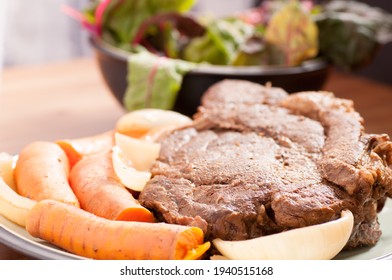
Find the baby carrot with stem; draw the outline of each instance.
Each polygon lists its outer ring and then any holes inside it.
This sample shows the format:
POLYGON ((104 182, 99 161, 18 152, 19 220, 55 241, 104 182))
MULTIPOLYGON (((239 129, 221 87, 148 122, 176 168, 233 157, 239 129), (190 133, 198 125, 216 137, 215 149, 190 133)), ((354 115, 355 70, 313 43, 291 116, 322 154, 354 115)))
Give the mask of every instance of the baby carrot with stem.
POLYGON ((41 141, 31 143, 22 149, 17 160, 14 172, 14 176, 18 193, 23 196, 33 200, 38 201, 45 199, 52 199, 64 202, 79 207, 79 203, 68 182, 68 177, 70 169, 68 158, 62 149, 56 143, 41 141))
POLYGON ((203 243, 203 233, 201 228, 162 223, 149 223, 107 220, 76 207, 52 200, 44 200, 36 204, 29 213, 26 222, 26 229, 31 235, 48 241, 55 245, 72 253, 89 258, 114 260, 119 259, 153 260, 164 259, 198 259, 211 247, 209 242, 203 243))
POLYGON ((142 206, 138 202, 119 180, 114 171, 113 166, 111 153, 105 153, 103 154, 98 154, 85 157, 78 162, 72 169, 69 178, 70 184, 74 192, 80 203, 82 209, 104 218, 112 220, 125 220, 134 221, 153 222, 154 218, 152 213, 142 206))

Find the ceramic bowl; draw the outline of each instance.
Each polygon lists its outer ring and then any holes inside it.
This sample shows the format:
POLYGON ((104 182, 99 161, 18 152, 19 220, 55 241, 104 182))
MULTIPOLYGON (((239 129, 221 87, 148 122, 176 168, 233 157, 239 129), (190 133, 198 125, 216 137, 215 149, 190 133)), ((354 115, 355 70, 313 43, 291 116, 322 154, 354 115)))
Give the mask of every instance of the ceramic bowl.
MULTIPOLYGON (((320 90, 328 77, 331 67, 324 59, 313 59, 305 62, 299 66, 293 67, 259 66, 249 66, 241 67, 204 65, 192 70, 185 75, 173 110, 189 116, 191 116, 196 112, 201 100, 203 93, 213 84, 224 79, 236 79, 245 80, 258 83, 263 85, 270 82, 275 87, 280 87, 290 93, 312 90, 320 90)), ((128 55, 126 52, 111 46, 95 39, 91 39, 91 44, 94 50, 98 65, 104 79, 111 92, 121 105, 123 102, 123 98, 127 85, 127 71, 128 73, 127 60, 128 55)))

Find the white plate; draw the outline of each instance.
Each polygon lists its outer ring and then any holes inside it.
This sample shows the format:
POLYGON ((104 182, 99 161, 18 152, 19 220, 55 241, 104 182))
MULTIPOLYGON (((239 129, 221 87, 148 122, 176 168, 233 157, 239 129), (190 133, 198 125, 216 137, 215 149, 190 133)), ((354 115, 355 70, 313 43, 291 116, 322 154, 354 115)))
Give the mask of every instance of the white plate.
POLYGON ((36 238, 32 237, 24 228, 15 224, 4 217, 0 214, 0 242, 20 252, 29 256, 37 259, 54 260, 63 260, 80 259, 84 259, 84 258, 67 252, 43 240, 36 238))
MULTIPOLYGON (((26 230, 8 220, 0 215, 0 241, 10 247, 18 251, 37 259, 56 259, 60 260, 79 259, 85 259, 81 257, 67 252, 54 246, 47 242, 40 239, 34 238, 28 234, 26 230)), ((379 215, 379 219, 383 233, 379 241, 375 246, 356 249, 340 253, 335 259, 340 260, 359 260, 382 259, 392 259, 392 200, 388 199, 387 203, 382 211, 379 215)))
POLYGON ((387 199, 386 204, 383 209, 379 215, 379 220, 382 232, 382 236, 376 245, 374 246, 359 248, 347 251, 342 252, 334 259, 358 260, 381 259, 388 259, 392 260, 392 199, 387 199))

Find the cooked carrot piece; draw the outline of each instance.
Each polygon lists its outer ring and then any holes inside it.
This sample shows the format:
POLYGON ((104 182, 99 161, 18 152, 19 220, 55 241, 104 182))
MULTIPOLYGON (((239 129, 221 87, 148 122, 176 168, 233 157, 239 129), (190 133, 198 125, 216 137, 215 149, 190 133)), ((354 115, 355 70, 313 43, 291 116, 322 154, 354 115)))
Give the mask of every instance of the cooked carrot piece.
POLYGON ((79 203, 68 182, 68 178, 70 166, 67 156, 61 148, 56 143, 40 141, 32 143, 23 148, 17 161, 14 172, 14 176, 16 184, 17 192, 21 195, 34 200, 39 201, 45 199, 53 199, 74 205, 79 207, 79 203))
POLYGON ((161 223, 148 223, 108 220, 100 217, 76 207, 52 200, 44 200, 34 205, 27 218, 26 229, 31 235, 48 241, 63 249, 80 256, 96 259, 144 259, 148 260, 167 259, 198 259, 211 247, 209 242, 203 243, 203 231, 196 227, 190 227, 178 225, 161 223))
POLYGON ((114 144, 114 135, 113 131, 110 131, 89 137, 78 138, 72 139, 62 139, 55 142, 64 150, 68 157, 71 165, 72 166, 78 162, 83 156, 90 155, 98 153, 110 151, 114 144))
POLYGON ((98 154, 85 157, 78 162, 72 169, 70 173, 69 180, 71 186, 83 209, 98 216, 112 220, 121 220, 136 221, 153 222, 154 218, 151 212, 139 204, 139 203, 125 187, 121 184, 114 171, 112 161, 111 152, 104 154, 98 154))

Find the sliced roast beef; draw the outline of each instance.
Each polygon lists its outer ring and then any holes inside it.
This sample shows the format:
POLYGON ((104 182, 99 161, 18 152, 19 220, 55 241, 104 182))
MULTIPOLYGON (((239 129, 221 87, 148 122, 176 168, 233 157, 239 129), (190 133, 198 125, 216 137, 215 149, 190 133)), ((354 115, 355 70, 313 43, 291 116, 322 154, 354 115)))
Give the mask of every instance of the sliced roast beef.
POLYGON ((338 218, 342 210, 349 209, 354 213, 355 225, 347 247, 376 244, 381 234, 376 215, 382 208, 386 198, 392 196, 392 143, 387 135, 373 135, 364 133, 362 117, 355 111, 351 101, 337 98, 330 92, 303 92, 289 95, 281 89, 263 86, 244 81, 226 80, 213 86, 205 93, 202 103, 192 125, 171 132, 160 139, 161 145, 160 155, 152 170, 153 176, 141 193, 139 199, 144 206, 154 211, 159 220, 166 222, 200 227, 205 233, 207 239, 221 238, 227 240, 242 240, 330 221, 338 218))

